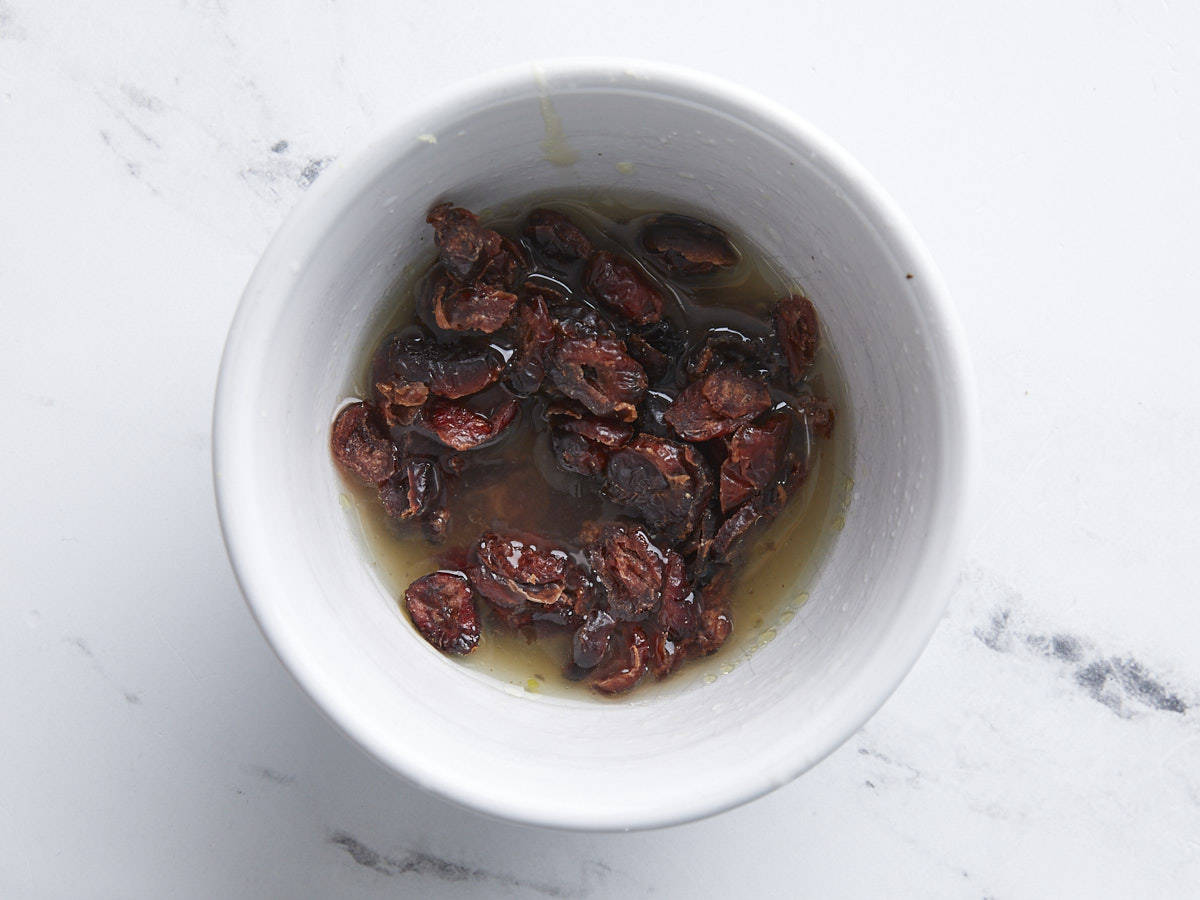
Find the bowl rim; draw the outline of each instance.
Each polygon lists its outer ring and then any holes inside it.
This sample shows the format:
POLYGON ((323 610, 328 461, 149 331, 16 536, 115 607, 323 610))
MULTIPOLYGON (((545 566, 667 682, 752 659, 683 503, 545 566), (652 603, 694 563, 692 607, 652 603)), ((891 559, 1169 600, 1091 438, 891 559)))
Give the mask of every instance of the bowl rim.
POLYGON ((293 679, 329 720, 390 770, 460 806, 512 822, 570 830, 609 831, 656 828, 692 821, 744 804, 797 777, 843 744, 886 702, 919 658, 949 602, 951 583, 963 554, 978 462, 978 420, 977 397, 966 336, 941 275, 919 236, 886 191, 838 144, 787 107, 722 78, 673 64, 618 57, 576 57, 530 61, 483 73, 443 89, 411 107, 358 150, 336 160, 285 217, 250 276, 230 326, 220 364, 213 409, 212 469, 217 508, 224 543, 239 587, 266 640, 293 679), (907 619, 900 649, 872 666, 873 684, 858 705, 833 713, 823 743, 776 754, 774 768, 745 768, 704 793, 696 792, 688 804, 618 815, 544 802, 535 809, 506 793, 483 797, 466 792, 451 774, 406 757, 402 744, 375 738, 358 713, 335 702, 332 677, 312 668, 292 638, 284 616, 263 599, 270 594, 271 574, 258 547, 261 541, 250 524, 253 493, 241 488, 253 482, 250 455, 240 452, 252 432, 246 393, 238 388, 255 369, 256 327, 268 325, 281 312, 297 274, 294 260, 305 258, 347 205, 393 157, 397 147, 429 129, 426 124, 450 111, 473 108, 536 84, 571 82, 599 86, 633 76, 638 87, 681 98, 702 98, 709 107, 744 118, 770 121, 777 134, 819 158, 823 169, 893 249, 900 249, 919 286, 918 302, 928 319, 931 339, 941 350, 946 460, 943 497, 933 508, 932 524, 913 569, 925 572, 902 586, 902 595, 923 594, 917 616, 907 619))

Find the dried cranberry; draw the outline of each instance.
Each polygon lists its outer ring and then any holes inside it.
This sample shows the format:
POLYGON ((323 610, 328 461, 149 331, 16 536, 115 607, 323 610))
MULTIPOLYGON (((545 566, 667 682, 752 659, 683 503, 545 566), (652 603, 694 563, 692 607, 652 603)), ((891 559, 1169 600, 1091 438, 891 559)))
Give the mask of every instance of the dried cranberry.
POLYGON ((499 251, 499 234, 480 226, 478 216, 468 210, 445 202, 435 206, 429 211, 426 221, 433 226, 440 259, 447 272, 457 281, 464 282, 471 279, 486 260, 499 251))
POLYGON ((664 631, 655 631, 649 636, 650 648, 649 668, 652 675, 657 679, 663 679, 672 672, 682 660, 684 655, 681 651, 681 645, 672 639, 664 631))
POLYGON ((717 268, 726 268, 735 265, 739 258, 737 252, 723 232, 714 226, 692 218, 676 214, 663 214, 653 218, 644 226, 641 236, 642 246, 674 275, 691 275, 707 273, 717 268))
POLYGON ((499 606, 514 608, 526 603, 550 606, 562 597, 568 581, 569 559, 566 552, 540 539, 523 535, 488 532, 482 536, 473 551, 473 564, 468 570, 468 575, 476 590, 491 602, 499 606))
POLYGON ((334 422, 331 435, 331 449, 337 463, 365 483, 376 484, 389 478, 395 470, 395 448, 388 434, 382 417, 376 407, 364 402, 358 402, 341 409, 334 422))
POLYGON ((479 621, 471 587, 463 575, 447 572, 438 572, 422 577, 411 583, 405 593, 405 605, 414 624, 422 636, 436 648, 445 652, 460 654, 470 653, 478 643, 480 635, 479 621))
POLYGON ((508 367, 508 382, 518 394, 532 394, 541 387, 546 371, 547 357, 554 343, 555 333, 544 297, 535 294, 524 301, 518 309, 516 319, 517 345, 508 367))
POLYGON ((488 414, 472 409, 464 404, 445 401, 431 401, 422 409, 418 424, 445 445, 459 451, 465 451, 484 446, 496 440, 516 421, 520 406, 516 400, 509 400, 500 404, 488 414))
POLYGON ((646 375, 641 366, 627 354, 624 342, 612 337, 567 338, 559 340, 551 356, 549 374, 552 382, 564 395, 580 402, 596 415, 615 417, 625 422, 633 422, 637 416, 637 406, 647 387, 646 375))
POLYGON ((616 652, 609 662, 598 668, 593 677, 592 685, 595 690, 605 694, 624 693, 634 688, 648 669, 650 654, 649 642, 643 630, 638 625, 623 629, 615 638, 620 642, 616 652))
POLYGON ((511 290, 520 282, 529 266, 528 257, 520 245, 506 237, 497 235, 499 241, 491 240, 488 245, 488 255, 476 280, 482 284, 499 286, 511 290))
POLYGON ((589 258, 584 274, 586 292, 604 306, 638 325, 656 322, 662 317, 663 295, 646 274, 630 259, 605 251, 598 251, 589 258))
POLYGON ((517 296, 496 285, 476 284, 460 288, 453 292, 435 297, 433 303, 433 320, 437 327, 445 331, 472 332, 486 334, 494 333, 506 324, 517 301, 517 296))
POLYGON ((407 457, 391 477, 380 486, 379 497, 388 515, 396 519, 405 520, 422 516, 437 508, 442 495, 442 482, 436 461, 427 457, 407 457))
POLYGON ((689 636, 696 630, 700 610, 697 597, 688 578, 686 565, 682 556, 672 551, 667 551, 657 623, 661 630, 675 640, 681 640, 689 636))
POLYGON ((573 635, 572 644, 573 661, 576 666, 589 670, 599 664, 607 652, 610 638, 616 626, 616 621, 606 610, 590 610, 585 616, 582 623, 573 635))
POLYGON ((762 498, 756 497, 746 502, 721 524, 712 542, 711 555, 714 560, 721 562, 729 561, 733 551, 745 536, 764 516, 767 510, 767 502, 762 498))
POLYGON ((771 402, 768 389, 761 379, 748 377, 728 366, 712 372, 687 387, 676 399, 664 415, 665 420, 679 436, 691 441, 705 441, 728 434, 768 408, 771 402))
POLYGON ((671 540, 681 540, 696 527, 701 511, 712 495, 712 480, 704 461, 693 449, 667 439, 642 434, 636 437, 623 448, 611 454, 605 472, 604 494, 610 499, 638 514, 653 531, 667 535, 671 540))
POLYGON ((491 347, 452 346, 440 344, 424 328, 411 326, 387 337, 376 354, 372 369, 372 381, 381 397, 387 392, 415 399, 422 385, 429 393, 450 399, 457 399, 480 392, 498 380, 504 366, 503 357, 491 347))
POLYGON ((567 263, 586 258, 591 252, 591 242, 581 230, 563 213, 547 209, 535 209, 527 217, 523 232, 537 251, 548 258, 567 263))
POLYGON ((778 342, 787 360, 789 371, 793 384, 799 384, 814 362, 819 342, 819 329, 816 311, 809 299, 799 295, 793 295, 779 302, 775 312, 775 331, 778 342))
POLYGON ((609 609, 615 618, 630 621, 640 619, 655 611, 659 603, 663 577, 665 555, 652 542, 643 529, 619 524, 611 524, 603 527, 599 539, 587 547, 586 554, 598 581, 605 590, 609 609))
POLYGON ((720 469, 720 500, 722 512, 728 513, 762 490, 779 474, 790 431, 790 418, 782 412, 767 417, 761 424, 745 424, 730 437, 728 454, 720 469))
POLYGON ((828 400, 809 395, 804 395, 798 399, 796 405, 797 411, 801 414, 811 431, 821 437, 828 439, 832 436, 835 420, 835 406, 828 400))
POLYGON ((760 340, 752 340, 740 332, 728 327, 717 327, 708 330, 701 344, 692 351, 688 358, 686 372, 692 378, 699 378, 720 368, 728 366, 747 373, 762 374, 767 368, 760 340))
POLYGON ((698 628, 695 634, 684 641, 682 648, 688 656, 704 656, 716 652, 732 634, 733 622, 729 596, 732 586, 732 575, 726 570, 721 572, 707 585, 702 589, 700 599, 701 609, 698 628))

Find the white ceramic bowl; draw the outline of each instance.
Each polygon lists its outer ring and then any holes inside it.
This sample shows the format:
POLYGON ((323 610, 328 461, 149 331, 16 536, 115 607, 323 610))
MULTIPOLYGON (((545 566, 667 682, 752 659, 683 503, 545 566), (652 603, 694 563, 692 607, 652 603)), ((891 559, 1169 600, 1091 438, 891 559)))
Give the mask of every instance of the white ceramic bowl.
POLYGON ((975 445, 973 395, 964 340, 942 281, 917 237, 887 196, 847 154, 785 108, 712 77, 656 64, 598 59, 512 68, 463 84, 426 103, 355 157, 330 167, 288 218, 252 275, 228 337, 216 400, 213 469, 228 552, 253 613, 282 661, 325 713, 387 766, 453 801, 510 820, 576 829, 629 829, 683 822, 742 803, 796 777, 841 744, 883 703, 915 661, 940 617, 957 562, 975 445), (753 660, 714 682, 615 703, 514 694, 433 651, 413 630, 371 566, 353 516, 338 502, 343 489, 328 452, 328 426, 385 312, 380 302, 426 232, 424 212, 441 197, 478 209, 531 191, 606 185, 664 194, 733 224, 808 289, 844 374, 848 401, 838 425, 849 445, 855 487, 844 525, 808 587, 812 598, 753 660))

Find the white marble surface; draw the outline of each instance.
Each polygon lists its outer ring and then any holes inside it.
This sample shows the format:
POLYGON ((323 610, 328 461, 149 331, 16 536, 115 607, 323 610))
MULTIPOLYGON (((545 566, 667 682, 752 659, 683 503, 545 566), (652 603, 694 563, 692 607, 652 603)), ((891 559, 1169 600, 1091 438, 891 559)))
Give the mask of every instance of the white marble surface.
POLYGON ((6 897, 763 896, 866 897, 1194 896, 1200 881, 1200 582, 1196 569, 1200 442, 1200 12, 1194 4, 1155 2, 865 2, 785 4, 528 4, 488 12, 472 2, 91 2, 0 0, 0 212, 1 590, 0 894, 6 897), (243 605, 220 544, 209 477, 209 417, 219 350, 240 290, 271 232, 323 166, 447 79, 535 55, 609 53, 664 58, 735 78, 795 108, 846 145, 893 193, 925 236, 959 302, 978 365, 985 439, 979 511, 960 585, 923 659, 884 709, 840 750, 800 780, 751 805, 695 825, 629 836, 546 833, 483 819, 421 794, 382 770, 316 712, 272 656, 243 605))

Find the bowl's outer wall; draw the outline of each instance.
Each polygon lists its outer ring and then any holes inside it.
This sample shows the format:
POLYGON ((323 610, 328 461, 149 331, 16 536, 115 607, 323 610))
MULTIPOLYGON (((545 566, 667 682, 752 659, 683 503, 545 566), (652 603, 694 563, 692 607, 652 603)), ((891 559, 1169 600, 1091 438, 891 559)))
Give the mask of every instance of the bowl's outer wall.
POLYGON ((939 617, 958 550, 974 438, 971 388, 961 336, 936 270, 891 204, 840 150, 783 111, 727 85, 662 67, 566 64, 512 71, 473 83, 426 107, 348 164, 326 175, 278 234, 251 280, 231 331, 218 392, 214 457, 219 503, 230 554, 253 611, 284 663, 327 713, 382 761, 421 784, 481 811, 532 823, 579 828, 646 827, 694 818, 744 801, 790 779, 838 746, 884 701, 914 661, 939 617), (838 426, 852 443, 853 497, 843 527, 807 589, 812 598, 771 643, 711 685, 695 677, 669 696, 612 703, 572 701, 517 693, 442 658, 409 628, 372 567, 353 513, 338 502, 344 489, 328 455, 330 415, 344 399, 385 311, 380 302, 403 268, 431 245, 423 212, 444 197, 477 210, 532 192, 581 187, 664 194, 730 225, 762 248, 813 297, 844 376, 849 404, 838 426), (566 167, 546 159, 564 152, 546 133, 559 121, 576 162, 566 167))

